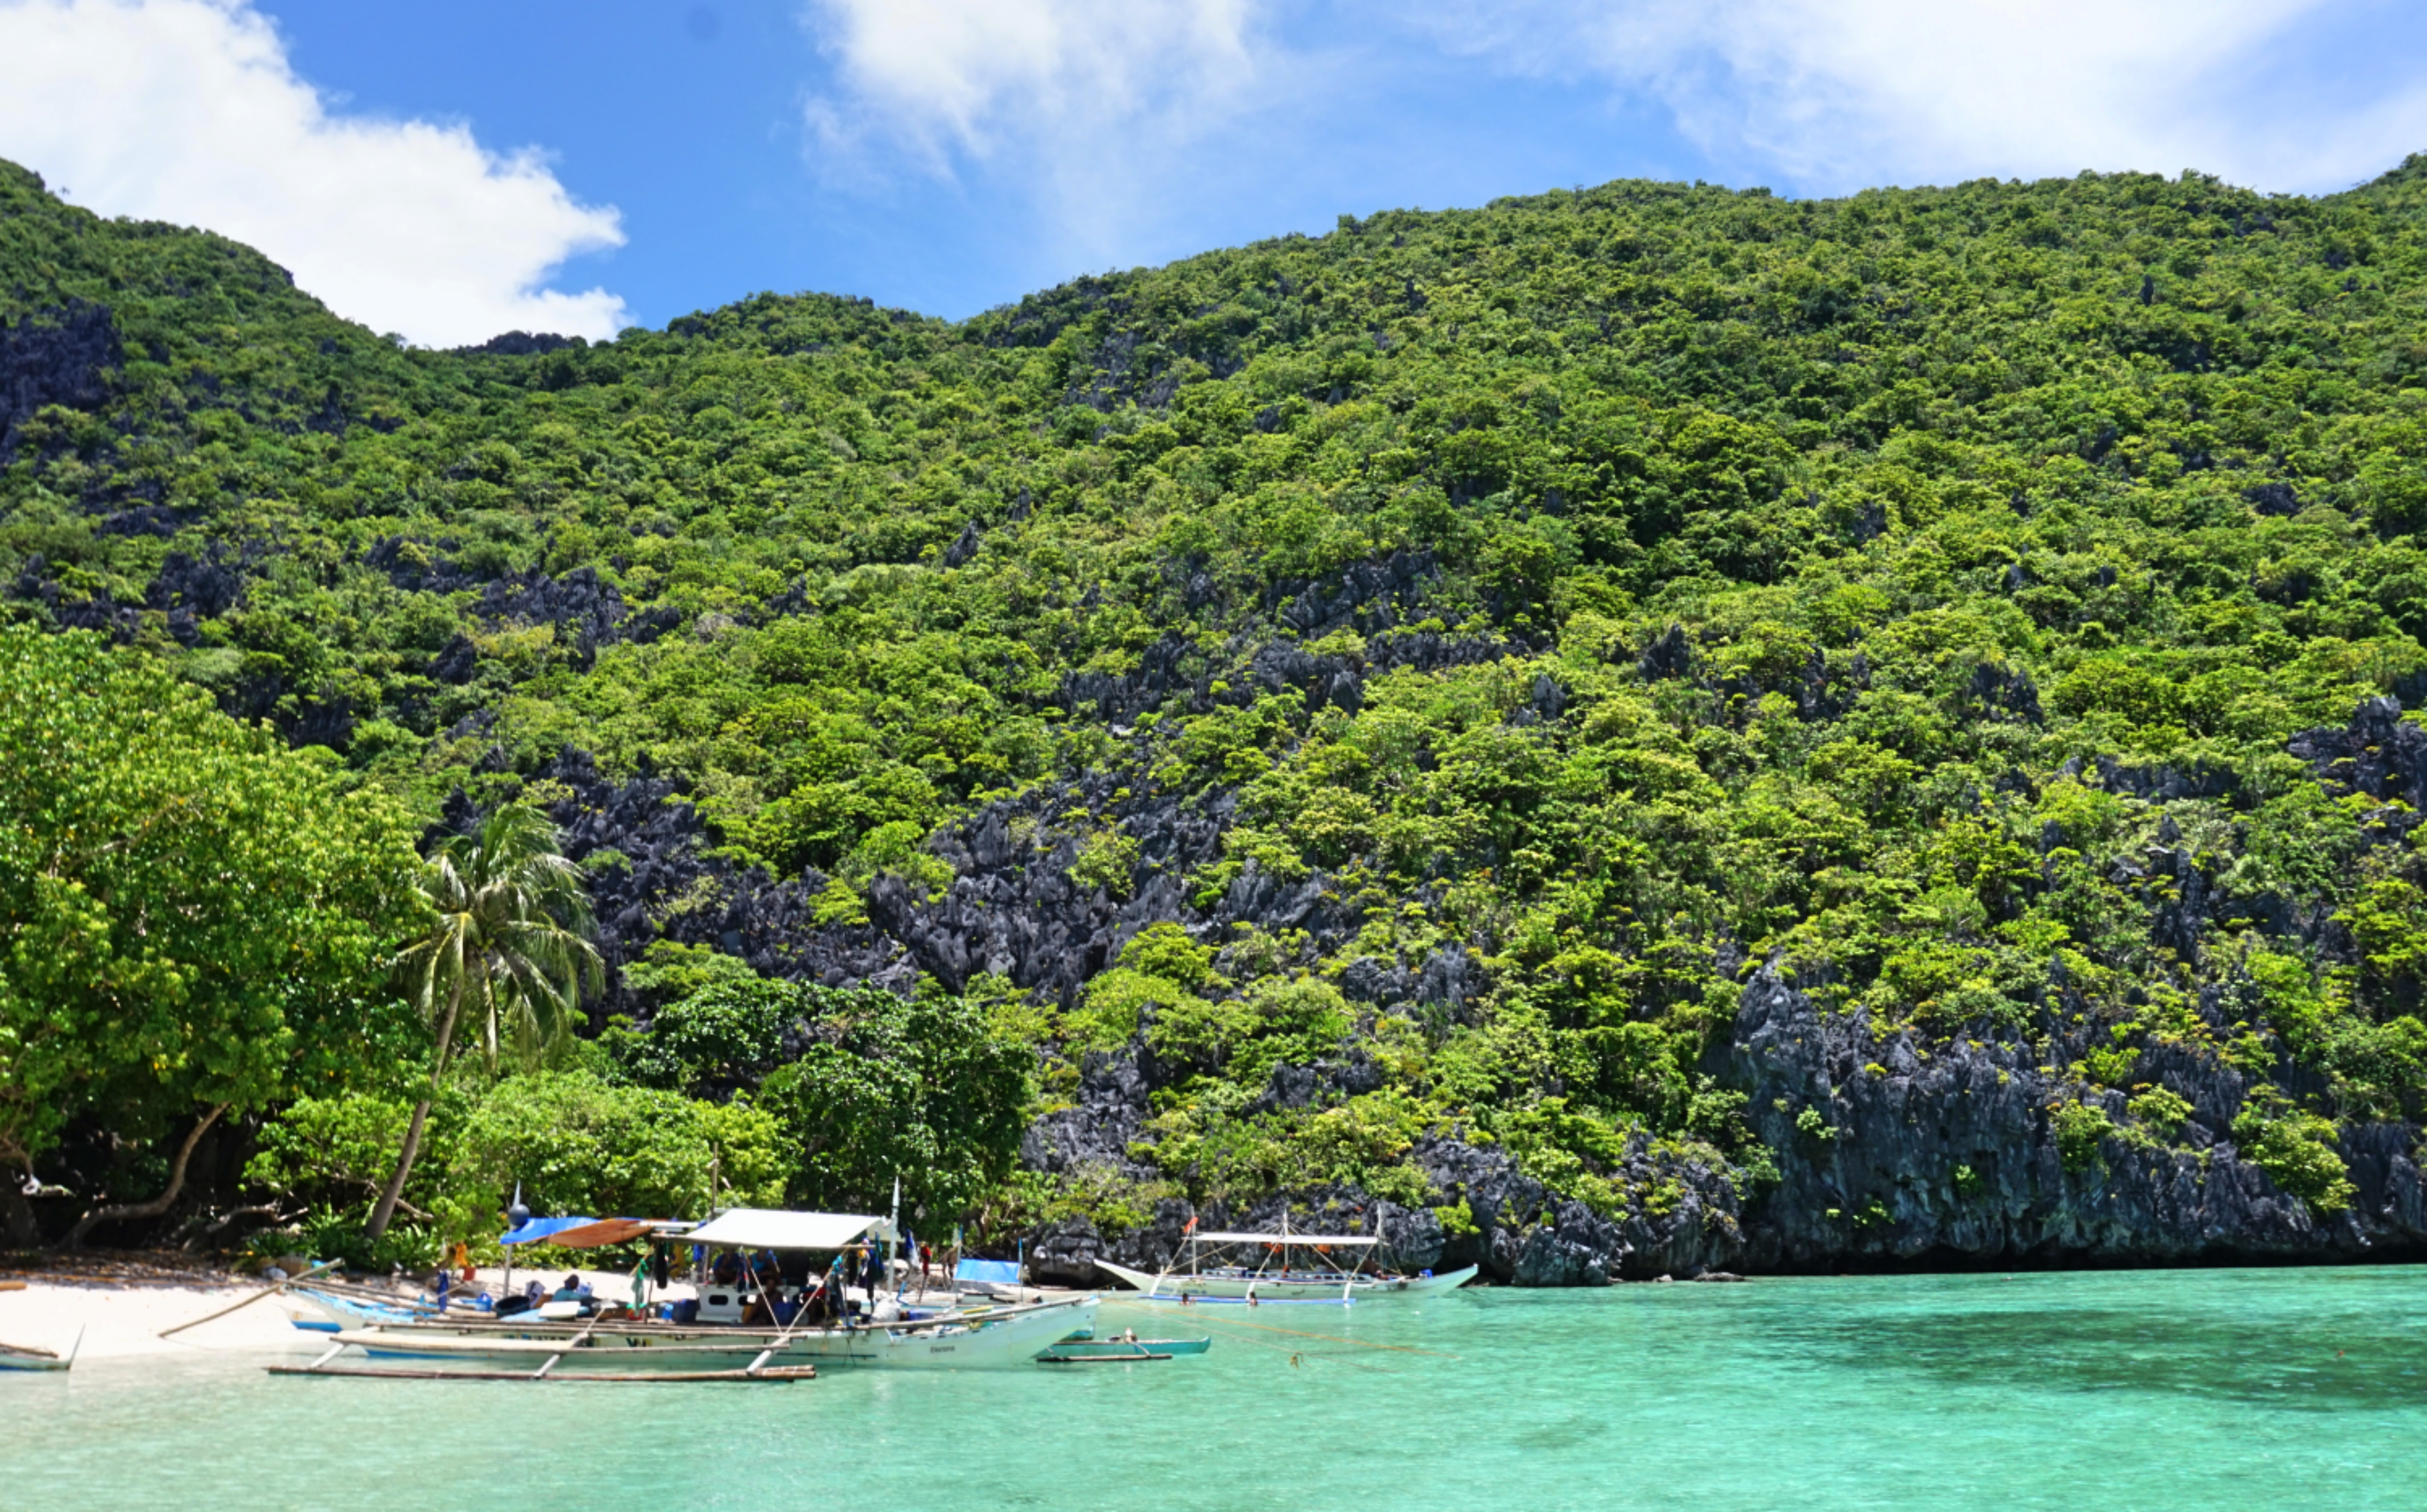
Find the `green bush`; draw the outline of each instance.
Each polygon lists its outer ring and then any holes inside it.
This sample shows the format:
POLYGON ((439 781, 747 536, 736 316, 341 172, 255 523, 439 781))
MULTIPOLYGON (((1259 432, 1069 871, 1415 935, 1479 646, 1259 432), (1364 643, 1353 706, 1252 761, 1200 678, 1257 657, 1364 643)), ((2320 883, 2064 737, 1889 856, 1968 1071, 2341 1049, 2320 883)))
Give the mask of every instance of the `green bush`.
POLYGON ((2330 1216, 2349 1209, 2356 1191, 2344 1162, 2334 1146, 2337 1131, 2334 1123, 2314 1114, 2294 1111, 2271 1119, 2255 1111, 2246 1111, 2234 1122, 2234 1135, 2247 1160, 2266 1172, 2280 1189, 2306 1202, 2320 1216, 2330 1216))
POLYGON ((586 1072, 543 1072, 506 1078, 469 1110, 449 1160, 453 1180, 476 1194, 486 1211, 501 1211, 517 1183, 533 1212, 643 1217, 699 1216, 718 1205, 779 1205, 790 1160, 777 1117, 744 1101, 725 1105, 689 1099, 677 1092, 609 1083, 586 1072))
POLYGON ((1165 1029, 1166 1018, 1177 1024, 1185 1022, 1191 1014, 1203 1012, 1201 1002, 1176 983, 1123 966, 1107 970, 1091 981, 1080 1006, 1062 1016, 1061 1032, 1067 1048, 1073 1051, 1116 1049, 1126 1045, 1150 1016, 1153 1024, 1148 1040, 1159 1051, 1186 1054, 1180 1047, 1188 1041, 1185 1028, 1165 1029))
POLYGON ((2099 1166, 2103 1162, 2102 1143, 2117 1130, 2105 1108, 2083 1102, 2064 1102, 2050 1110, 2050 1124, 2064 1170, 2078 1173, 2099 1166))
POLYGON ((2194 1111, 2191 1102, 2165 1087, 2156 1086, 2128 1097, 2127 1108, 2131 1114, 2162 1140, 2173 1140, 2194 1111))
POLYGON ((1133 871, 1139 852, 1138 842, 1132 837, 1115 831, 1099 831, 1089 835, 1080 848, 1068 874, 1083 886, 1101 889, 1116 900, 1126 900, 1130 895, 1133 871))

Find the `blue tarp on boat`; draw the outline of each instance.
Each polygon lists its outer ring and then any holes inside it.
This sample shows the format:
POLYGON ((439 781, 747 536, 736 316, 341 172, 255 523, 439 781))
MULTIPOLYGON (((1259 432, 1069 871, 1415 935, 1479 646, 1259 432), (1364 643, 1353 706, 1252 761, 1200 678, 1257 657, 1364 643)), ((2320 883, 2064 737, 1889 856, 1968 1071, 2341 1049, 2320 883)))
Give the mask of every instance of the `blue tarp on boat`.
POLYGON ((530 1218, 521 1226, 500 1237, 499 1244, 508 1246, 546 1239, 559 1232, 597 1222, 592 1218, 584 1216, 543 1217, 530 1218))
POLYGON ((959 1261, 954 1274, 956 1280, 1012 1285, 1019 1284, 1019 1263, 1013 1261, 965 1259, 959 1261))

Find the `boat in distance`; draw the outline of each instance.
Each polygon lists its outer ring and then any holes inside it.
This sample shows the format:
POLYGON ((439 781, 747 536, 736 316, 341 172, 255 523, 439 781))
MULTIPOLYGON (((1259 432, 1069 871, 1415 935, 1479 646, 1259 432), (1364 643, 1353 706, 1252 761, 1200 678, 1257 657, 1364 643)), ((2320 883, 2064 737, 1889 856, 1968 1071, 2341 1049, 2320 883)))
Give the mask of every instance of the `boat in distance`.
POLYGON ((1168 1359, 1178 1357, 1206 1354, 1212 1341, 1210 1337, 1175 1340, 1138 1339, 1132 1333, 1099 1339, 1088 1334, 1067 1337, 1039 1353, 1035 1358, 1041 1363, 1083 1363, 1168 1359))
POLYGON ((1189 1231, 1183 1239, 1185 1266, 1149 1273, 1098 1259, 1097 1266, 1152 1300, 1241 1304, 1289 1303, 1344 1305, 1380 1297, 1414 1295, 1454 1290, 1477 1275, 1477 1267, 1468 1266, 1445 1273, 1410 1276, 1364 1269, 1364 1263, 1382 1241, 1373 1236, 1302 1234, 1285 1228, 1278 1233, 1189 1231), (1335 1249, 1355 1255, 1358 1263, 1345 1266, 1332 1257, 1335 1249))

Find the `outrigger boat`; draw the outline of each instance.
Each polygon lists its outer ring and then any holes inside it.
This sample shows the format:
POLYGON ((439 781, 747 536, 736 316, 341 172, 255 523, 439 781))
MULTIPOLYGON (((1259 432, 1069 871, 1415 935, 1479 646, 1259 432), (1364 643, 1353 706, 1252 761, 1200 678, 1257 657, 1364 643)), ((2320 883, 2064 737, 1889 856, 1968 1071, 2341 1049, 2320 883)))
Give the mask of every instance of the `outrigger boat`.
POLYGON ((75 1341, 63 1358, 49 1350, 0 1343, 0 1371, 65 1372, 72 1368, 85 1333, 80 1329, 75 1341))
POLYGON ((1344 1305, 1378 1297, 1412 1295, 1453 1290, 1473 1277, 1478 1269, 1473 1265, 1436 1276, 1427 1272, 1413 1276, 1364 1268, 1382 1241, 1374 1236, 1292 1233, 1285 1223, 1279 1233, 1188 1231, 1183 1240, 1183 1266, 1150 1274, 1098 1260, 1097 1266, 1153 1300, 1222 1303, 1302 1303, 1344 1305), (1344 1266, 1333 1252, 1345 1251, 1356 1262, 1344 1266))
MULTIPOLYGON (((841 1364, 914 1368, 964 1368, 1025 1363, 1046 1346, 1092 1328, 1099 1302, 1096 1295, 909 1318, 884 1302, 857 1319, 812 1319, 808 1300, 832 1278, 789 1303, 768 1294, 746 1263, 740 1283, 705 1285, 681 1322, 616 1308, 589 1317, 562 1316, 569 1302, 501 1318, 479 1313, 443 1314, 340 1329, 314 1364, 277 1372, 297 1374, 481 1374, 495 1378, 771 1379, 841 1364), (420 1361, 419 1369, 363 1370, 332 1364, 350 1347, 376 1359, 420 1361), (504 1367, 481 1373, 463 1367, 504 1367)), ((857 1215, 736 1209, 695 1227, 666 1224, 664 1236, 644 1234, 652 1226, 635 1222, 633 1237, 744 1252, 834 1252, 851 1248, 883 1220, 857 1215)))
POLYGON ((1140 1339, 1132 1331, 1100 1339, 1093 1337, 1091 1333, 1071 1335, 1037 1354, 1039 1363, 1084 1363, 1169 1359, 1177 1356, 1205 1354, 1210 1347, 1211 1338, 1170 1340, 1140 1339))
MULTIPOLYGON (((281 1307, 298 1330, 333 1334, 353 1327, 412 1322, 443 1315, 450 1310, 415 1297, 378 1292, 370 1288, 315 1283, 291 1287, 281 1299, 281 1307)), ((477 1309, 477 1304, 467 1300, 457 1305, 465 1310, 477 1309)))

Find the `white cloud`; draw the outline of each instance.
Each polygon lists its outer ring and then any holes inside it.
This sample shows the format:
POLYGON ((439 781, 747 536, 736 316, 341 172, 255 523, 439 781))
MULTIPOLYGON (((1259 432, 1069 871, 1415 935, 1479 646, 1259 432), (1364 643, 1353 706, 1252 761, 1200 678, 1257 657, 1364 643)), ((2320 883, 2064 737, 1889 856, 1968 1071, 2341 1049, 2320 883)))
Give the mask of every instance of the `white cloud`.
POLYGON ((1401 13, 1444 48, 1535 76, 1604 79, 1664 100, 1686 132, 1719 158, 1767 162, 1801 179, 1843 187, 1913 177, 2020 176, 2122 167, 2167 171, 2189 165, 2275 189, 2333 189, 2390 166, 2427 135, 2427 90, 2414 87, 2371 100, 2315 89, 2253 106, 2269 72, 2330 8, 2326 0, 1442 0, 1401 13))
POLYGON ((1139 226, 1193 192, 1170 171, 1210 137, 1229 134, 1274 107, 1294 85, 1288 57, 1256 34, 1264 0, 806 0, 805 21, 835 63, 836 90, 807 105, 813 167, 830 181, 881 181, 902 153, 923 173, 954 179, 965 165, 1020 183, 1044 211, 1044 230, 1065 261, 1135 251, 1139 226))
POLYGON ((1012 138, 1068 125, 1184 116, 1241 86, 1253 69, 1250 41, 1251 0, 815 0, 811 12, 860 103, 887 112, 893 126, 933 150, 953 146, 983 156, 1012 138))
MULTIPOLYGON (((1018 178, 1078 246, 1123 238, 1145 199, 1191 191, 1173 180, 1227 158, 1290 153, 1320 118, 1332 129, 1294 152, 1388 151, 1393 112, 1426 108, 1374 80, 1422 75, 1441 89, 1438 66, 1463 63, 1505 74, 1606 89, 1619 100, 1661 106, 1725 176, 1778 175, 1798 190, 1842 190, 1867 185, 2191 166, 2272 190, 2332 190, 2386 169, 2427 139, 2427 84, 2389 81, 2381 89, 2350 83, 2354 48, 2382 51, 2411 0, 801 0, 836 63, 839 87, 808 111, 822 164, 875 172, 899 164, 873 148, 905 149, 913 165, 948 176, 970 168, 1018 178), (1326 98, 1359 102, 1327 119, 1326 98)), ((1474 122, 1476 146, 1523 123, 1474 122)), ((1438 113, 1455 118, 1462 102, 1436 94, 1438 113)), ((1612 175, 1635 167, 1614 153, 1612 175)))
POLYGON ((604 338, 627 323, 624 301, 600 287, 568 295, 543 286, 568 256, 622 244, 617 211, 577 203, 536 153, 492 154, 464 125, 347 117, 295 73, 273 26, 245 0, 0 0, 0 53, 8 80, 0 91, 0 154, 37 170, 90 210, 198 225, 259 248, 340 315, 427 345, 466 344, 515 328, 604 338))

